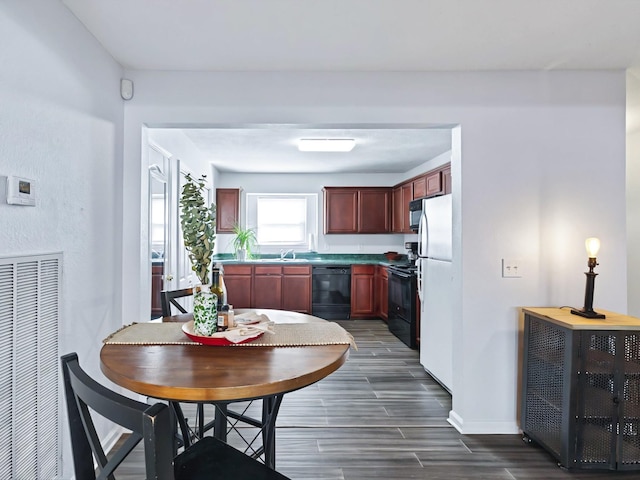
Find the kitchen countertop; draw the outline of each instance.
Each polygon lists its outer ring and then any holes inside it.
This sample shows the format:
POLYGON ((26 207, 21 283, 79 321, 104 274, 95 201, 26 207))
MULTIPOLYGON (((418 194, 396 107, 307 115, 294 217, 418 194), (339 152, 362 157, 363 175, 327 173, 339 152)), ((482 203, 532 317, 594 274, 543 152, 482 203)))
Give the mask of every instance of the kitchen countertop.
POLYGON ((384 254, 330 254, 306 253, 296 253, 296 259, 291 259, 290 254, 286 260, 281 260, 279 255, 261 255, 257 258, 240 261, 230 254, 224 254, 216 255, 213 259, 213 263, 220 263, 224 265, 234 264, 235 265, 250 264, 255 265, 266 264, 289 265, 353 265, 355 264, 368 265, 372 264, 386 266, 405 266, 409 263, 405 254, 397 260, 388 260, 384 254))

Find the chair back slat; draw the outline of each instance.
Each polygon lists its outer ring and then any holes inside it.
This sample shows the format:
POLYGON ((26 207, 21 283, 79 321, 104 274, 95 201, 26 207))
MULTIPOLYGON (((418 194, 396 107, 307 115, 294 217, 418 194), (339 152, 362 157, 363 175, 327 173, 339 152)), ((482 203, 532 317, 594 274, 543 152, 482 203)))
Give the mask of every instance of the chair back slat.
POLYGON ((165 290, 161 291, 161 300, 162 316, 167 317, 173 315, 172 310, 172 305, 181 313, 187 313, 187 311, 177 300, 181 298, 193 295, 193 288, 185 288, 187 289, 171 290, 165 290))

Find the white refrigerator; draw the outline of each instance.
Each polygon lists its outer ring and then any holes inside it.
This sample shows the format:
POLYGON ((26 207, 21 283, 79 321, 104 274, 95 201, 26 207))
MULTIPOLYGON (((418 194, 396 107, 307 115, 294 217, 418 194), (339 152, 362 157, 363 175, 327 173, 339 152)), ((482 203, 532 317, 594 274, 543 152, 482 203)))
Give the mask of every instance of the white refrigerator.
POLYGON ((451 393, 452 389, 453 365, 452 296, 452 205, 451 194, 423 200, 422 211, 418 233, 418 257, 417 262, 418 292, 421 303, 420 330, 420 361, 424 368, 428 372, 451 393))

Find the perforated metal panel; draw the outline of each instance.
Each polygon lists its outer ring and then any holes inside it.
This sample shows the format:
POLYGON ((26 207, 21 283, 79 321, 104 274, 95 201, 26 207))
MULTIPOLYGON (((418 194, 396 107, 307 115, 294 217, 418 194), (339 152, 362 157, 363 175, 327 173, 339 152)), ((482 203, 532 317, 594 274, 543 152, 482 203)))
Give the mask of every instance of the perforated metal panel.
POLYGON ((531 318, 528 324, 529 329, 527 346, 528 360, 526 368, 526 407, 523 430, 534 437, 542 443, 558 457, 561 457, 563 406, 565 402, 564 393, 567 387, 564 381, 564 360, 567 346, 566 333, 546 322, 531 318))
POLYGON ((616 334, 609 332, 583 332, 581 336, 581 342, 579 355, 581 366, 579 374, 580 378, 580 387, 577 394, 576 429, 576 457, 575 462, 584 468, 604 468, 615 467, 615 452, 618 429, 617 406, 614 400, 617 395, 617 389, 615 373, 617 345, 618 341, 616 334))
POLYGON ((640 467, 640 333, 625 332, 624 339, 624 359, 622 363, 623 377, 623 400, 621 404, 620 437, 618 462, 623 469, 631 468, 635 469, 640 467))

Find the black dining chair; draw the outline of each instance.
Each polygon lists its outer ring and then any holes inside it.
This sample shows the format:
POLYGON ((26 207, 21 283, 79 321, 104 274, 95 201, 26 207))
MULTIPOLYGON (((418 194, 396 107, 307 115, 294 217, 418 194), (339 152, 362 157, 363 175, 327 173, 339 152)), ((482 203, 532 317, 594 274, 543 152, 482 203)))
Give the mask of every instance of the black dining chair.
POLYGON ((160 292, 161 298, 162 317, 168 317, 173 315, 172 310, 172 306, 176 308, 180 312, 178 313, 186 314, 187 310, 177 301, 178 299, 193 295, 193 288, 185 288, 187 289, 171 290, 164 290, 160 292))
POLYGON ((285 476, 223 442, 212 437, 204 437, 174 457, 176 449, 175 434, 176 422, 171 410, 166 404, 160 403, 149 405, 118 394, 95 381, 80 367, 76 352, 61 356, 62 369, 76 480, 114 479, 113 472, 139 443, 143 441, 146 478, 158 480, 289 480, 285 476), (131 431, 130 437, 115 451, 108 455, 104 452, 92 419, 93 412, 131 431), (94 467, 94 458, 97 464, 97 473, 94 467))

